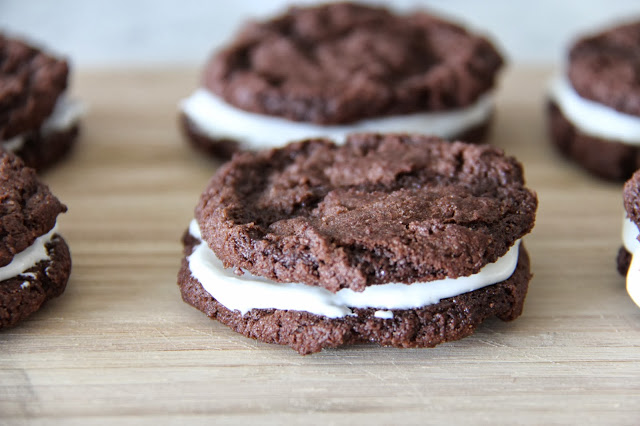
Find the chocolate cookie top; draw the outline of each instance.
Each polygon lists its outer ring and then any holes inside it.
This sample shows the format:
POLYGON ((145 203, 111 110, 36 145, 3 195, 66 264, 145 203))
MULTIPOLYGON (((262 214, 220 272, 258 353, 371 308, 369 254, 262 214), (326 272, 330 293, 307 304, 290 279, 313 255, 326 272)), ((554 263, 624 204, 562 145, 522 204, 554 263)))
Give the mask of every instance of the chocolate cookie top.
POLYGON ((640 116, 640 21, 609 29, 601 33, 578 40, 571 49, 569 55, 568 76, 574 89, 583 97, 608 106, 626 114, 640 116))
POLYGON ((626 212, 631 221, 633 221, 640 228, 640 170, 635 172, 629 180, 625 183, 623 191, 623 200, 626 212))
POLYGON ((36 129, 52 112, 58 97, 67 87, 68 66, 66 61, 55 58, 18 40, 8 38, 0 33, 0 140, 6 140, 30 130, 36 129))
POLYGON ((458 26, 422 12, 399 17, 382 8, 346 3, 335 3, 315 7, 290 9, 286 14, 269 21, 249 23, 231 45, 213 56, 205 71, 203 85, 231 104, 248 111, 319 124, 341 124, 372 117, 427 111, 440 111, 469 105, 494 86, 496 74, 504 61, 489 41, 458 26))
POLYGON ((55 224, 58 213, 66 212, 66 207, 51 193, 46 185, 40 182, 34 170, 23 166, 23 162, 13 154, 0 150, 0 267, 9 264, 15 254, 21 252, 32 244, 36 238, 47 233, 55 224))
POLYGON ((345 287, 361 292, 366 286, 391 282, 407 283, 470 275, 502 256, 516 240, 530 231, 534 223, 537 200, 534 193, 525 188, 521 165, 514 159, 506 156, 497 148, 449 142, 427 136, 361 134, 350 136, 343 147, 324 139, 308 140, 277 149, 237 155, 214 175, 196 209, 196 216, 204 239, 226 266, 241 268, 276 281, 293 281, 324 287, 334 292, 345 287))

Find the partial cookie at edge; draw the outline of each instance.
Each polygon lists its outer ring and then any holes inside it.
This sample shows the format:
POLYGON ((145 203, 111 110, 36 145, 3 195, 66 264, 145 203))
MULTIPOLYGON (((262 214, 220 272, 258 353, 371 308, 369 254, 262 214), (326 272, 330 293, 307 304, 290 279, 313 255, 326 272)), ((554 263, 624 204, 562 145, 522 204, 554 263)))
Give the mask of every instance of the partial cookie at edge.
MULTIPOLYGON (((626 214, 626 215, 636 226, 640 225, 640 170, 634 173, 625 183, 623 189, 623 202, 626 214)), ((632 259, 632 254, 628 252, 624 245, 619 250, 617 258, 617 267, 620 274, 626 276, 632 259)))
POLYGON ((553 143, 562 154, 592 173, 602 178, 619 181, 628 179, 640 166, 640 147, 602 139, 587 135, 578 130, 562 113, 556 104, 550 100, 547 105, 548 118, 547 122, 548 132, 553 143))
POLYGON ((0 33, 0 84, 4 89, 2 93, 2 104, 0 108, 0 140, 7 140, 24 133, 38 128, 52 112, 59 97, 67 88, 68 66, 66 61, 51 56, 46 53, 19 40, 8 38, 0 33))
POLYGON ((640 64, 637 59, 640 52, 640 21, 636 21, 606 29, 598 33, 584 37, 576 42, 571 48, 569 54, 569 61, 567 73, 572 86, 582 98, 588 99, 623 113, 640 117, 640 64))
POLYGON ((65 289, 71 270, 71 259, 69 249, 65 241, 57 233, 46 247, 50 259, 40 261, 33 267, 22 273, 24 274, 0 282, 0 329, 10 327, 15 325, 40 309, 42 305, 51 299, 60 296, 65 289))
POLYGON ((15 254, 21 252, 32 244, 39 237, 47 233, 53 228, 60 213, 66 212, 67 207, 63 204, 52 194, 47 185, 41 182, 33 169, 24 166, 24 162, 13 154, 0 149, 0 267, 5 266, 11 262, 15 254))

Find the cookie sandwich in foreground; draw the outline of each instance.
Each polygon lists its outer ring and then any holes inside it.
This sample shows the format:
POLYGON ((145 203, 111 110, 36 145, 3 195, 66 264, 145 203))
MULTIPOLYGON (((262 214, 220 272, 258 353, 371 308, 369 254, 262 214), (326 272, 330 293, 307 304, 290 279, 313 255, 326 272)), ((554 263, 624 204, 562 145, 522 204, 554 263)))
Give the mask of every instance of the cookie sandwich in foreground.
POLYGON ((548 108, 548 125, 551 139, 561 153, 595 175, 609 180, 627 180, 640 166, 640 61, 640 21, 614 27, 600 33, 582 38, 571 47, 565 73, 553 81, 548 108))
POLYGON ((290 346, 302 354, 358 342, 374 342, 384 346, 406 347, 430 347, 470 335, 487 318, 495 316, 507 322, 521 315, 530 277, 528 254, 520 240, 533 228, 537 204, 536 195, 525 187, 521 164, 495 147, 444 141, 434 137, 392 134, 359 134, 349 136, 341 147, 326 139, 307 140, 276 149, 237 154, 214 175, 195 210, 195 217, 184 236, 185 253, 178 279, 183 300, 238 332, 260 341, 290 346))
POLYGON ((14 153, 21 157, 27 166, 40 170, 48 167, 62 159, 70 150, 78 135, 79 129, 79 121, 84 112, 84 106, 79 102, 70 98, 66 94, 69 67, 66 61, 55 57, 21 41, 7 37, 0 33, 0 148, 14 153))
POLYGON ((23 162, 13 154, 0 150, 0 329, 15 325, 38 310, 47 301, 62 294, 66 286, 71 271, 71 260, 68 246, 57 232, 56 222, 58 214, 66 212, 66 207, 50 192, 48 187, 40 182, 33 169, 24 166, 23 162))
POLYGON ((219 158, 226 158, 239 149, 259 149, 282 146, 287 141, 315 137, 329 137, 340 143, 351 132, 417 132, 472 141, 484 140, 493 112, 493 91, 503 59, 486 38, 469 32, 457 25, 423 12, 400 15, 378 7, 348 3, 331 3, 312 7, 292 7, 287 13, 267 21, 250 23, 225 47, 212 56, 203 73, 201 87, 181 103, 181 123, 189 141, 198 149, 219 158))

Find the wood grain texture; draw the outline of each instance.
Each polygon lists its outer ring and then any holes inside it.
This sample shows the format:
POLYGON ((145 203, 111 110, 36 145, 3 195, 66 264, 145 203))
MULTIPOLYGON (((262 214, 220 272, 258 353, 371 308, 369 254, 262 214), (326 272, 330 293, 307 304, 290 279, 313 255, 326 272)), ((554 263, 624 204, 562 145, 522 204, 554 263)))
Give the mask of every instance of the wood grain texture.
POLYGON ((549 70, 515 69, 505 73, 499 93, 498 113, 491 141, 522 161, 529 186, 538 192, 540 203, 536 228, 526 239, 534 274, 523 316, 514 322, 488 321, 474 336, 432 349, 403 350, 362 345, 302 357, 287 347, 263 344, 242 337, 182 302, 175 282, 181 255, 180 236, 191 218, 198 196, 217 165, 193 153, 183 142, 176 127, 177 101, 193 89, 198 79, 194 70, 157 71, 85 71, 75 77, 74 92, 90 105, 78 147, 68 161, 42 176, 70 209, 60 220, 60 229, 71 247, 74 267, 66 293, 18 327, 0 332, 0 424, 209 424, 258 423, 355 424, 443 423, 498 424, 637 424, 640 420, 640 311, 625 294, 624 281, 614 270, 622 216, 621 185, 597 181, 558 156, 547 141, 542 113, 544 93, 549 70))

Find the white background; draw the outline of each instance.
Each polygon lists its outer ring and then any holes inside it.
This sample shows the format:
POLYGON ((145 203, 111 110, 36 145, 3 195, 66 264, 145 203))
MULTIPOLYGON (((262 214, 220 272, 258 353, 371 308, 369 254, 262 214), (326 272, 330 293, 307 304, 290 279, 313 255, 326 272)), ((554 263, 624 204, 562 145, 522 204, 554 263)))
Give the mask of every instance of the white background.
MULTIPOLYGON (((169 66, 202 64, 213 49, 229 38, 240 22, 248 18, 265 16, 283 9, 289 2, 281 0, 162 0, 158 1, 146 0, 0 0, 0 28, 12 35, 18 35, 47 46, 70 57, 76 66, 84 67, 169 66)), ((489 35, 513 63, 536 64, 556 64, 561 61, 565 48, 576 34, 594 30, 620 20, 640 19, 640 0, 431 0, 375 1, 402 9, 422 7, 462 22, 489 35)), ((298 3, 318 3, 304 0, 298 3)))

